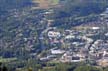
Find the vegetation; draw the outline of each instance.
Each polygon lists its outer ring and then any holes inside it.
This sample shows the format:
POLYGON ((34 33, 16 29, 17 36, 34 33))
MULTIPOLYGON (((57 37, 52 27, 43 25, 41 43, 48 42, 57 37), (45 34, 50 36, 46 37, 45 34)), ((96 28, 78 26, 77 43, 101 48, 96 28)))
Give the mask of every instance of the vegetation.
POLYGON ((0 57, 0 62, 9 62, 17 60, 17 58, 4 58, 0 57))
POLYGON ((101 69, 95 67, 87 66, 79 66, 81 67, 77 67, 74 71, 101 71, 101 69))
POLYGON ((24 67, 15 69, 8 65, 3 65, 5 64, 0 63, 0 67, 1 71, 108 71, 108 68, 106 67, 102 68, 97 66, 98 67, 94 66, 86 65, 86 64, 82 62, 83 63, 49 63, 43 62, 40 62, 36 63, 33 67, 32 64, 28 66, 30 67, 24 67))
MULTIPOLYGON (((43 67, 36 69, 38 70, 33 70, 36 71, 107 71, 108 70, 107 67, 103 68, 90 66, 86 65, 82 63, 81 64, 79 63, 45 63, 45 66, 44 64, 40 65, 43 67)), ((30 68, 31 71, 33 69, 31 68, 30 68)), ((28 70, 29 70, 29 69, 28 69, 28 70)))
MULTIPOLYGON (((41 9, 31 10, 31 7, 36 4, 31 3, 31 0, 10 0, 12 1, 6 0, 0 0, 0 56, 3 56, 0 58, 0 62, 2 62, 5 64, 0 64, 0 71, 15 71, 17 67, 18 68, 21 68, 22 71, 26 70, 31 71, 108 71, 108 68, 104 68, 100 69, 101 68, 89 66, 83 63, 50 63, 42 62, 37 59, 32 59, 32 57, 30 54, 35 52, 38 53, 43 49, 41 47, 49 46, 46 39, 43 42, 43 46, 40 40, 41 33, 47 26, 47 22, 45 19, 42 24, 40 21, 46 18, 42 13, 43 13, 47 10, 41 9)), ((102 13, 108 5, 108 1, 106 0, 66 0, 64 4, 63 2, 63 7, 61 8, 54 8, 54 13, 47 17, 47 19, 53 19, 54 21, 52 25, 51 23, 51 26, 60 28, 64 29, 79 25, 85 23, 93 21, 97 21, 100 13, 102 13)), ((58 4, 58 0, 53 0, 54 4, 58 4)), ((44 51, 43 50, 42 55, 46 55, 44 54, 48 51, 44 51)), ((95 37, 94 35, 93 39, 95 37)), ((35 56, 34 58, 36 58, 35 56)))
POLYGON ((64 28, 68 27, 69 29, 69 26, 73 27, 71 26, 75 26, 85 23, 90 22, 96 20, 94 21, 98 20, 98 17, 100 13, 101 13, 108 7, 107 0, 97 0, 99 1, 95 0, 66 0, 66 2, 62 8, 58 9, 59 8, 55 9, 54 15, 53 13, 53 17, 55 20, 54 24, 51 26, 61 26, 59 27, 66 26, 62 28, 64 28))

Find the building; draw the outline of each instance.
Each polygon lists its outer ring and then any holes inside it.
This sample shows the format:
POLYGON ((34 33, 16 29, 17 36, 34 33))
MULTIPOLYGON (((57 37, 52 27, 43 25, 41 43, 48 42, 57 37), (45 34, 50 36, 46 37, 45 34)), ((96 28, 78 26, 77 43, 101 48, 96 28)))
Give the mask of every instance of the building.
POLYGON ((48 33, 48 37, 51 38, 59 38, 61 36, 60 32, 50 31, 48 33))
POLYGON ((63 62, 79 62, 87 60, 86 59, 86 55, 84 54, 71 53, 68 52, 66 53, 61 57, 60 61, 63 62))
POLYGON ((64 50, 56 49, 51 49, 51 54, 62 54, 66 52, 64 50))
POLYGON ((98 59, 97 63, 99 66, 106 67, 108 66, 108 58, 104 58, 99 60, 98 59))

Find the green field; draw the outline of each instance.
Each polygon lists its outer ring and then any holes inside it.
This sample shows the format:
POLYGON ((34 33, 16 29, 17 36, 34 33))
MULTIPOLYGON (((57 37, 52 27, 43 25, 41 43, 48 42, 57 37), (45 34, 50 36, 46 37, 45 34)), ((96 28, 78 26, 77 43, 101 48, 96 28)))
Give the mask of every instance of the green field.
POLYGON ((59 0, 50 0, 50 2, 54 5, 58 4, 59 2, 59 0))
POLYGON ((18 59, 16 58, 4 58, 0 57, 0 62, 4 62, 2 63, 6 62, 10 62, 18 59))

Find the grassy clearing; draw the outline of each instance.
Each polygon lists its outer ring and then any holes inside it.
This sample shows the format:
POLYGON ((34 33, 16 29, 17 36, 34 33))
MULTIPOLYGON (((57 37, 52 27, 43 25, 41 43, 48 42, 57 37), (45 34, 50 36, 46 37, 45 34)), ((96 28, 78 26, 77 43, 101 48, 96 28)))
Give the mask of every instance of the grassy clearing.
POLYGON ((32 0, 33 3, 39 3, 39 6, 34 8, 50 8, 51 6, 52 4, 52 6, 55 5, 59 4, 59 0, 32 0))
POLYGON ((53 5, 55 5, 59 3, 59 0, 50 0, 53 5))
POLYGON ((10 62, 18 59, 16 58, 4 58, 0 57, 0 62, 4 62, 2 63, 6 62, 10 62))

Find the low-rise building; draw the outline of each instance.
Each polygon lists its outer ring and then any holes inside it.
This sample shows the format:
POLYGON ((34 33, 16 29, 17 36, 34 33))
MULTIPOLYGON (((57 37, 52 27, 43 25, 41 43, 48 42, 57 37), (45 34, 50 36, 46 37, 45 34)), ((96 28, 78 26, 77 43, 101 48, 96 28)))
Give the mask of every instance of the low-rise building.
POLYGON ((63 62, 79 62, 87 60, 86 59, 86 55, 85 54, 81 54, 71 53, 67 52, 69 53, 65 53, 61 58, 60 61, 63 62))
POLYGON ((97 63, 99 66, 106 67, 108 66, 108 58, 104 58, 99 60, 98 59, 97 63))
POLYGON ((53 38, 59 38, 61 36, 60 32, 50 31, 48 33, 48 37, 53 38))
POLYGON ((56 49, 51 49, 51 54, 62 54, 66 52, 64 50, 56 49))

